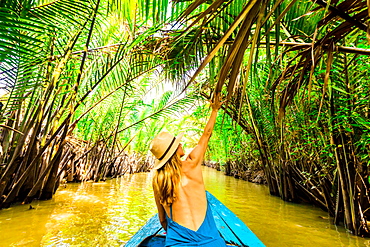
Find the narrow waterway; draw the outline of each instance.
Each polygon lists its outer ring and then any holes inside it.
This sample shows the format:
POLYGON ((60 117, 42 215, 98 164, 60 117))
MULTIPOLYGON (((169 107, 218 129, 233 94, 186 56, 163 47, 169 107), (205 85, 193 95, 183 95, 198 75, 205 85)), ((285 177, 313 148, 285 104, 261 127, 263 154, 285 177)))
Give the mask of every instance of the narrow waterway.
MULTIPOLYGON (((100 183, 69 184, 65 187, 59 188, 53 199, 48 201, 36 201, 31 204, 34 209, 29 209, 31 205, 17 205, 7 209, 0 210, 0 246, 119 246, 125 243, 156 211, 151 189, 151 175, 147 173, 130 175, 100 183)), ((215 170, 205 167, 203 169, 207 189, 244 221, 255 234, 269 247, 296 246, 319 247, 334 246, 370 246, 370 240, 353 236, 346 232, 344 228, 335 226, 331 224, 327 214, 320 209, 309 205, 303 205, 284 202, 280 199, 269 195, 267 187, 228 177, 215 170)))

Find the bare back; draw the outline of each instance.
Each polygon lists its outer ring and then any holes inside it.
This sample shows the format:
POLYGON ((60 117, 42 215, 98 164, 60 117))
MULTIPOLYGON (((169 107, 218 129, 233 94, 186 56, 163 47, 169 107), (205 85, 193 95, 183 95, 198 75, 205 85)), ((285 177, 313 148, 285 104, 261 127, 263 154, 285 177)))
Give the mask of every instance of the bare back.
MULTIPOLYGON (((207 201, 205 191, 204 181, 203 180, 201 166, 199 165, 193 166, 191 161, 188 159, 182 162, 182 173, 181 184, 179 188, 177 200, 173 203, 172 208, 172 219, 181 225, 195 231, 201 226, 204 220, 206 214, 207 208, 207 201)), ((165 205, 166 214, 170 217, 170 207, 165 205)))

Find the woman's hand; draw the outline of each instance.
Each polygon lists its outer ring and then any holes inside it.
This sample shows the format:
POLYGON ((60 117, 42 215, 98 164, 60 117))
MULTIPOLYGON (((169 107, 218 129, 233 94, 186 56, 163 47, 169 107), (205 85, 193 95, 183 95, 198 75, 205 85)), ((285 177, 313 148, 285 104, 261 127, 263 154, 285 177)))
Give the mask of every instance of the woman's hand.
POLYGON ((211 101, 210 101, 212 110, 217 111, 221 108, 222 104, 226 101, 222 101, 222 97, 221 93, 216 93, 211 101))

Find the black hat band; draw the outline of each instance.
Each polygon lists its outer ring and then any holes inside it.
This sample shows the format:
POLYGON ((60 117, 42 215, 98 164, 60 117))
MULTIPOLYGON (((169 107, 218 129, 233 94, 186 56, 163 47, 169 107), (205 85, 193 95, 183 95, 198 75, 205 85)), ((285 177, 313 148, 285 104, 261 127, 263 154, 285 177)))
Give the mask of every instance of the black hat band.
POLYGON ((158 160, 162 160, 166 155, 169 151, 172 145, 176 139, 175 136, 165 152, 164 153, 158 160))

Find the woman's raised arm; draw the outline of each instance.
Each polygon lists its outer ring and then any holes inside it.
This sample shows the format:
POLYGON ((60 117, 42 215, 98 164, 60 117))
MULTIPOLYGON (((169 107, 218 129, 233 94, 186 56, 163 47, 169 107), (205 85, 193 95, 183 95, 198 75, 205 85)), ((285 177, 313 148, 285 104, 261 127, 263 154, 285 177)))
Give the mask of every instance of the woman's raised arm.
POLYGON ((211 106, 212 110, 211 115, 206 125, 203 133, 197 145, 190 153, 188 157, 188 159, 189 159, 193 162, 194 166, 200 165, 202 163, 208 144, 210 138, 212 134, 218 111, 223 103, 221 100, 221 96, 220 93, 217 93, 211 102, 211 106))

